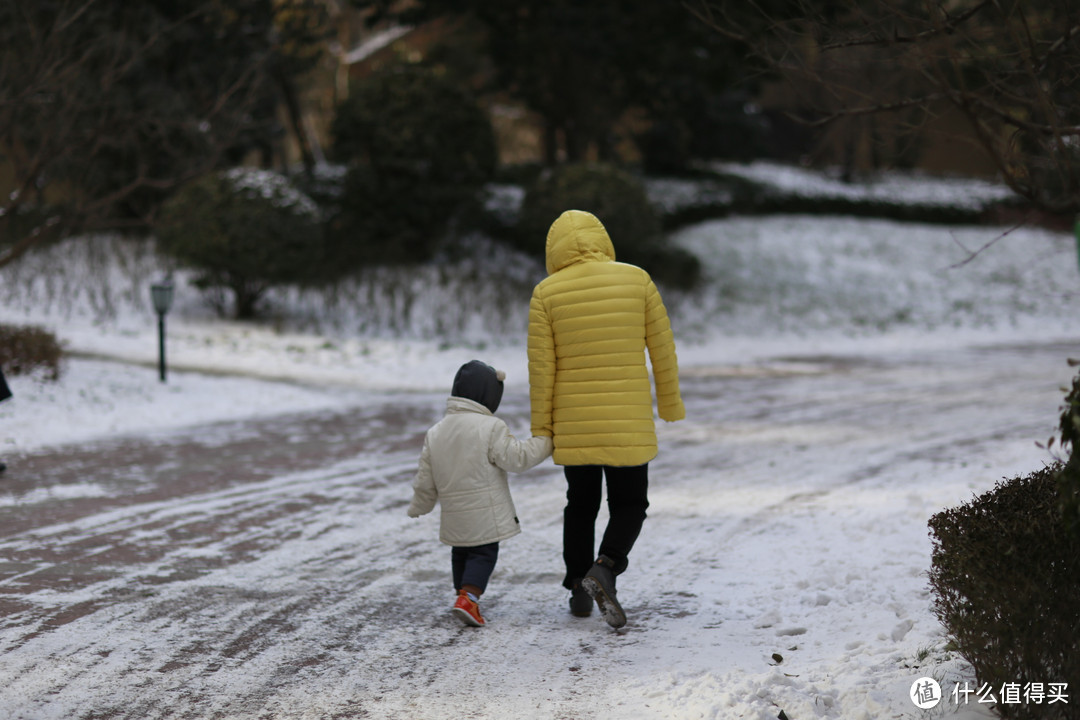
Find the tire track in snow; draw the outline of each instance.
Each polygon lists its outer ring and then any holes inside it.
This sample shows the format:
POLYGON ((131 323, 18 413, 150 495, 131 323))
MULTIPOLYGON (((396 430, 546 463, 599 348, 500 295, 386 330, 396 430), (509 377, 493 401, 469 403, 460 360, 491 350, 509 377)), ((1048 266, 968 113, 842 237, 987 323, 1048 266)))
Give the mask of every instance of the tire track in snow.
POLYGON ((719 717, 787 714, 832 717, 908 716, 902 688, 888 709, 865 688, 846 686, 842 678, 859 679, 871 664, 882 677, 916 672, 915 647, 905 659, 898 646, 934 647, 940 631, 928 611, 930 600, 924 576, 929 563, 926 521, 934 511, 970 498, 934 493, 933 477, 956 478, 956 468, 971 465, 972 488, 989 489, 998 478, 1038 468, 1034 439, 1045 438, 1055 426, 1060 387, 1071 374, 1063 360, 1078 349, 1073 345, 987 348, 859 360, 822 358, 820 372, 804 366, 799 373, 765 372, 707 373, 688 405, 688 424, 663 427, 662 435, 678 459, 668 465, 668 492, 654 492, 653 533, 709 539, 640 559, 660 571, 650 579, 663 588, 689 588, 682 623, 703 638, 688 649, 684 667, 656 680, 686 688, 687 707, 708 708, 719 717), (877 629, 868 634, 865 619, 826 628, 814 616, 836 618, 827 608, 868 603, 877 629), (862 547, 885 562, 869 567, 858 555, 862 547), (830 644, 829 637, 847 634, 850 642, 830 644), (700 702, 699 694, 717 694, 716 703, 700 702), (772 656, 787 658, 781 668, 772 656))
MULTIPOLYGON (((431 411, 406 408, 385 434, 355 458, 312 471, 261 477, 259 466, 215 489, 213 481, 202 482, 205 491, 181 493, 174 487, 142 492, 138 502, 126 497, 82 505, 80 517, 61 523, 51 511, 33 528, 0 540, 0 556, 10 559, 0 589, 6 598, 22 597, 29 601, 16 612, 6 612, 0 627, 0 640, 12 662, 0 706, 12 698, 36 698, 43 717, 80 717, 86 707, 94 718, 201 717, 222 712, 253 716, 267 707, 289 707, 280 688, 332 667, 339 673, 376 646, 383 647, 377 673, 360 673, 355 686, 378 698, 393 691, 404 678, 417 677, 436 689, 447 682, 428 655, 453 648, 466 630, 446 621, 448 564, 428 525, 423 528, 403 517, 421 434, 434 418, 417 421, 408 416, 431 411), (40 670, 65 658, 81 658, 63 678, 40 670), (403 600, 400 587, 411 588, 403 600)), ((340 698, 340 705, 362 715, 364 703, 340 698)), ((303 423, 291 417, 282 421, 291 434, 303 423)), ((335 698, 338 694, 316 682, 322 697, 335 698)), ((273 442, 286 432, 258 433, 273 442)), ((241 432, 245 444, 257 433, 241 432)))
MULTIPOLYGON (((871 524, 901 498, 906 477, 924 475, 1052 424, 1059 380, 1046 381, 1060 349, 1043 347, 889 358, 788 360, 756 374, 724 368, 687 376, 688 421, 661 428, 664 451, 653 466, 650 517, 619 592, 632 620, 622 632, 567 615, 559 560, 564 487, 560 472, 548 464, 512 480, 525 532, 506 543, 483 607, 492 624, 477 632, 449 619, 449 551, 436 542, 437 519, 403 517, 422 432, 442 414, 442 397, 406 396, 324 418, 295 416, 145 441, 163 449, 164 460, 119 466, 95 481, 110 491, 101 498, 44 500, 12 513, 24 526, 0 536, 0 653, 0 714, 17 719, 427 717, 502 716, 582 718, 776 715, 775 706, 830 717, 855 717, 867 665, 893 673, 899 640, 876 641, 868 626, 889 634, 926 602, 849 556, 838 569, 834 543, 873 539, 871 524), (829 630, 844 639, 837 650, 812 620, 818 607, 848 607, 865 612, 865 596, 876 613, 829 630), (233 467, 185 480, 182 459, 201 453, 233 467), (362 440, 324 443, 328 425, 353 423, 335 436, 362 440), (770 669, 769 655, 780 650, 787 670, 770 669)), ((101 459, 85 448, 74 449, 69 470, 44 475, 45 484, 77 483, 89 465, 104 473, 121 458, 106 445, 101 459)), ((515 430, 527 426, 527 398, 508 395, 504 412, 515 430)), ((886 526, 878 530, 886 542, 906 542, 886 526)), ((911 638, 927 637, 914 621, 911 638)))

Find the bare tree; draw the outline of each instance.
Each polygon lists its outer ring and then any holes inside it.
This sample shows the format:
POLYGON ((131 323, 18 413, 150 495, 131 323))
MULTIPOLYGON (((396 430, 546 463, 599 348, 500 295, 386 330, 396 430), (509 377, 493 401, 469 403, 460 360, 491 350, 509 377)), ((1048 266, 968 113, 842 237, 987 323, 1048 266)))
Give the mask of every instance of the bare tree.
POLYGON ((207 171, 244 140, 265 133, 270 33, 253 34, 251 23, 242 24, 222 10, 220 3, 201 1, 126 3, 109 0, 44 0, 32 3, 0 0, 0 188, 7 187, 0 199, 0 267, 12 263, 41 241, 73 233, 148 226, 163 192, 207 171))
POLYGON ((824 3, 807 0, 687 0, 687 7, 721 34, 746 45, 768 71, 780 74, 800 96, 804 120, 823 129, 885 116, 920 133, 928 120, 950 109, 962 115, 970 131, 964 141, 974 142, 993 163, 1006 183, 1036 208, 1055 213, 1076 213, 1080 206, 1080 5, 1073 0, 867 0, 824 3))

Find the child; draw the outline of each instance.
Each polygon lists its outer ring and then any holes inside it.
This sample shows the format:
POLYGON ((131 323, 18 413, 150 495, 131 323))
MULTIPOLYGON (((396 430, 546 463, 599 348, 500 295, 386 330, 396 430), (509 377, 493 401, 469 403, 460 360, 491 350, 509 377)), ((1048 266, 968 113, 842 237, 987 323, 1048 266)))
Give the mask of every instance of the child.
MULTIPOLYGON (((12 397, 12 394, 7 384, 3 374, 2 369, 0 369, 0 402, 12 397)), ((6 469, 6 464, 0 459, 0 473, 3 473, 6 469)))
POLYGON ((413 487, 415 492, 407 514, 414 518, 430 512, 438 501, 441 506, 440 540, 452 547, 452 568, 454 587, 458 595, 452 611, 463 623, 478 627, 486 624, 478 609, 478 599, 484 591, 497 559, 499 542, 519 533, 520 526, 509 491, 507 471, 524 472, 552 454, 552 440, 544 436, 519 441, 511 435, 505 422, 493 416, 502 398, 504 374, 475 359, 461 367, 456 375, 444 418, 427 431, 413 487))

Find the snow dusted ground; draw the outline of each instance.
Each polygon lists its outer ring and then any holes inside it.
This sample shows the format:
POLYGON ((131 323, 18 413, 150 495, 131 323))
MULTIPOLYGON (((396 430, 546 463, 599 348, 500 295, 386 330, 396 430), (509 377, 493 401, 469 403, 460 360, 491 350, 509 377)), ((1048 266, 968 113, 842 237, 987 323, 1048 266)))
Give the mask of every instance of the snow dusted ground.
POLYGON ((1050 460, 1034 443, 1052 433, 1071 357, 1080 356, 1077 253, 1070 236, 1018 229, 959 266, 1006 229, 941 228, 861 220, 785 217, 722 220, 688 228, 675 240, 702 256, 709 281, 701 291, 668 293, 680 347, 688 420, 661 426, 661 456, 653 463, 650 517, 619 589, 631 621, 623 631, 569 616, 559 581, 563 484, 550 461, 512 483, 525 533, 507 542, 484 603, 491 625, 476 631, 449 618, 449 552, 436 542, 436 519, 404 517, 420 436, 440 414, 445 390, 458 364, 477 356, 509 371, 503 414, 516 431, 527 432, 524 319, 531 268, 504 291, 435 273, 383 283, 363 279, 337 299, 281 292, 276 328, 213 320, 184 286, 168 327, 172 373, 167 384, 157 382, 155 322, 146 305, 146 281, 164 268, 151 253, 120 252, 103 241, 94 274, 64 276, 48 258, 0 277, 0 321, 47 324, 78 353, 58 385, 14 377, 15 400, 0 405, 0 452, 12 466, 0 480, 0 528, 0 574, 0 716, 33 720, 57 718, 778 718, 991 717, 985 705, 916 710, 907 693, 916 678, 934 676, 948 689, 969 671, 948 649, 927 588, 929 516, 1050 460), (398 298, 399 310, 376 317, 362 300, 398 298), (439 321, 465 339, 452 344, 432 329, 439 321))
MULTIPOLYGON (((560 582, 561 473, 548 462, 513 481, 524 534, 506 542, 483 606, 491 624, 477 631, 450 618, 448 551, 437 543, 437 519, 404 517, 421 432, 441 414, 441 392, 354 395, 332 409, 147 434, 15 456, 0 513, 6 532, 0 539, 1 708, 5 717, 38 720, 77 718, 762 718, 847 718, 990 717, 985 708, 944 706, 931 716, 915 709, 906 696, 913 681, 927 675, 948 683, 970 678, 965 664, 948 651, 927 589, 928 516, 1046 460, 1031 438, 1047 437, 1068 371, 1061 359, 1077 347, 1074 343, 922 350, 876 356, 806 356, 745 365, 696 365, 684 371, 689 420, 661 427, 662 456, 652 464, 651 515, 619 592, 631 622, 617 633, 597 618, 571 618, 560 582)), ((522 381, 511 385, 501 413, 517 430, 527 428, 527 395, 522 381)))

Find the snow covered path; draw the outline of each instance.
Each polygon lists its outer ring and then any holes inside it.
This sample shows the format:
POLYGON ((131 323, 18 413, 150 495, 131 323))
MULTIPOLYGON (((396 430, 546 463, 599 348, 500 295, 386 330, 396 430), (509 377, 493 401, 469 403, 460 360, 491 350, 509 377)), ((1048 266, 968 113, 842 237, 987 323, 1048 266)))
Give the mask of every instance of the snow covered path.
MULTIPOLYGON (((442 394, 373 394, 351 407, 36 451, 8 472, 0 502, 0 717, 28 720, 187 718, 777 718, 924 718, 906 696, 915 678, 963 670, 946 652, 927 586, 929 516, 1049 459, 1033 442, 1050 436, 1077 344, 1043 344, 858 356, 785 358, 749 366, 688 366, 682 376, 689 420, 661 427, 661 455, 651 466, 651 514, 619 590, 631 622, 621 631, 567 614, 559 564, 563 478, 549 462, 511 481, 525 532, 506 543, 483 605, 490 626, 466 629, 450 617, 449 550, 437 543, 437 517, 409 520, 404 513, 423 431, 442 414, 442 394)), ((500 413, 518 432, 527 430, 527 398, 509 392, 500 413)))

